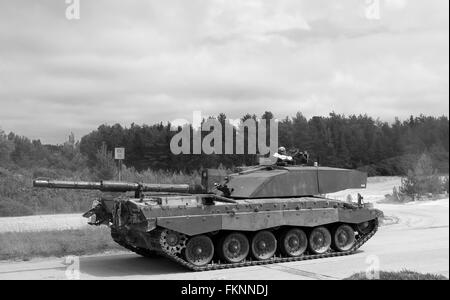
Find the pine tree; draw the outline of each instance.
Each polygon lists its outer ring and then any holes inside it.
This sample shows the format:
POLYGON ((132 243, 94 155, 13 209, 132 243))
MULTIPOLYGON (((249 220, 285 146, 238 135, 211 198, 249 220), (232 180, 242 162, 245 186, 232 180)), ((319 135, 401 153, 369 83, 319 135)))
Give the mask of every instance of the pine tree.
POLYGON ((11 154, 14 150, 14 143, 10 141, 3 131, 0 128, 0 163, 6 163, 10 162, 10 156, 11 154))
POLYGON ((94 173, 96 178, 96 180, 109 180, 113 179, 116 173, 116 167, 115 162, 113 158, 112 152, 108 151, 107 148, 106 143, 103 143, 101 147, 97 152, 96 159, 97 157, 97 163, 94 169, 94 173))

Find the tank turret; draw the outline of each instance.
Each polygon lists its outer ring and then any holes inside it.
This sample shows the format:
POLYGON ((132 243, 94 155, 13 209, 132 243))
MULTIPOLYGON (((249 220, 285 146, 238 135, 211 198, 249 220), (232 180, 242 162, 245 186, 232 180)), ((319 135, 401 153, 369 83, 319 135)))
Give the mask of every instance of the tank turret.
POLYGON ((367 174, 359 171, 352 170, 322 167, 315 167, 295 166, 289 167, 267 166, 250 169, 234 174, 229 175, 223 178, 223 182, 217 186, 223 193, 227 197, 243 199, 271 198, 280 197, 299 197, 319 195, 332 193, 348 189, 357 189, 366 188, 367 178, 367 174))

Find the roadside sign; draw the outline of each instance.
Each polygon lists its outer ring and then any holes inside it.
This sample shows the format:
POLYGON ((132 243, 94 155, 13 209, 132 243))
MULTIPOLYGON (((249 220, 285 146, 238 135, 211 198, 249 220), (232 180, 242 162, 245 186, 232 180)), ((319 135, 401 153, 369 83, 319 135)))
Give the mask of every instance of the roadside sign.
POLYGON ((125 148, 115 148, 115 159, 118 160, 124 160, 125 156, 125 148))
POLYGON ((122 162, 125 158, 125 148, 121 147, 117 148, 115 148, 115 152, 114 150, 115 156, 115 160, 118 160, 118 173, 119 181, 123 180, 122 179, 122 162))

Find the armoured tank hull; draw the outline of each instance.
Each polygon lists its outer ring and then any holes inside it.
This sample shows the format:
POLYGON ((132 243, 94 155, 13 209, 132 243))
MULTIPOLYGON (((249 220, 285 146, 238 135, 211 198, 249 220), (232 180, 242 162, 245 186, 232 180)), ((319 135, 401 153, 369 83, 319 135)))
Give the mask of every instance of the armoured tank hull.
POLYGON ((273 263, 347 255, 352 254, 374 235, 378 227, 378 218, 382 212, 366 206, 359 206, 325 198, 305 197, 301 199, 293 198, 284 198, 249 200, 242 200, 235 204, 225 203, 213 203, 208 195, 191 196, 132 199, 116 202, 112 212, 112 236, 116 242, 141 255, 150 256, 158 255, 167 257, 193 271, 200 271, 273 263))
POLYGON ((233 174, 227 174, 221 170, 210 170, 202 173, 202 182, 201 186, 103 182, 67 182, 43 180, 35 180, 34 187, 93 189, 116 193, 106 194, 99 200, 94 201, 93 208, 83 216, 91 218, 90 224, 110 226, 112 238, 120 245, 143 256, 164 256, 193 271, 201 271, 347 255, 352 254, 374 235, 378 228, 378 219, 383 213, 358 199, 357 204, 329 199, 320 195, 350 188, 363 188, 366 184, 367 174, 350 170, 328 168, 263 166, 252 168, 233 174), (134 196, 122 193, 134 191, 134 196))

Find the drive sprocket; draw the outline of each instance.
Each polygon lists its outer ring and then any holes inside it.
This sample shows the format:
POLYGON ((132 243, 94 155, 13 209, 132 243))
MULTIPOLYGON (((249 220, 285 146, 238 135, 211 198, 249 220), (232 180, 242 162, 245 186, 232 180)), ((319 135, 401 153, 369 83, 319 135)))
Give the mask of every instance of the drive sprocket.
POLYGON ((166 253, 175 254, 181 254, 181 251, 186 248, 186 244, 188 239, 188 237, 184 234, 167 229, 165 229, 161 232, 160 239, 160 244, 162 248, 166 253))

